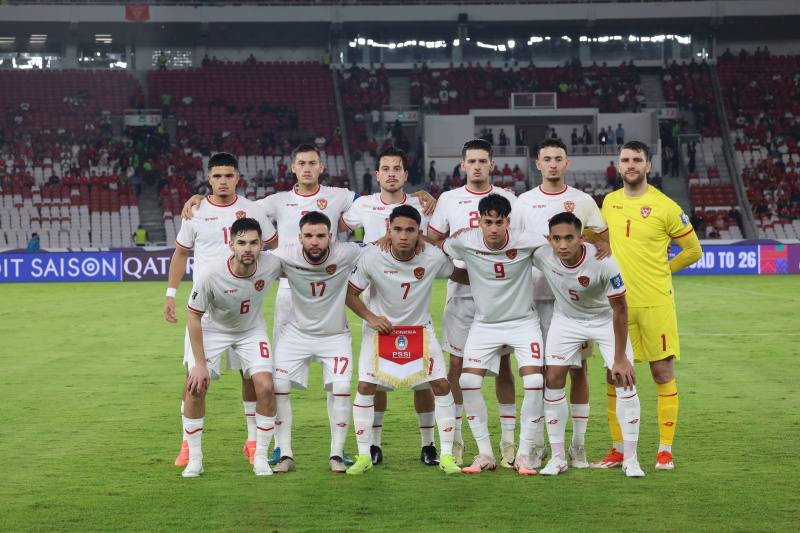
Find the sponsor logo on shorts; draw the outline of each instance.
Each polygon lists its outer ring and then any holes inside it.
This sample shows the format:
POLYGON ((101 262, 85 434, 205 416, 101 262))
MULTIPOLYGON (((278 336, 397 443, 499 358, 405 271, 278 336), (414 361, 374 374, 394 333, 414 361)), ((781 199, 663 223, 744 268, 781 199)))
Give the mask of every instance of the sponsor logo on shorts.
POLYGON ((275 368, 275 371, 278 372, 285 374, 288 374, 288 371, 284 369, 279 368, 275 368))
POLYGON ((464 350, 459 348, 458 348, 448 343, 450 353, 452 353, 452 351, 461 352, 464 350))
POLYGON ((263 280, 259 280, 254 283, 254 285, 255 289, 260 292, 261 291, 262 291, 265 285, 265 281, 263 280))
POLYGON ((506 254, 509 259, 513 260, 517 255, 517 251, 516 249, 513 249, 506 251, 506 254))
POLYGON ((481 363, 481 361, 480 359, 468 358, 468 361, 472 362, 481 363))
POLYGON ((562 356, 552 355, 554 356, 550 356, 554 359, 564 361, 566 357, 562 356))
POLYGON ((643 206, 640 210, 641 216, 645 219, 649 217, 652 211, 651 207, 647 206, 643 206))
POLYGON ((683 213, 681 213, 680 218, 682 222, 684 227, 689 225, 690 221, 687 215, 683 213))
POLYGON ((236 218, 238 219, 242 219, 247 217, 245 216, 247 216, 245 211, 237 211, 236 214, 236 218))
POLYGON ((564 207, 565 211, 571 213, 575 210, 575 206, 574 202, 570 201, 565 201, 564 203, 564 207))
POLYGON ((639 422, 639 419, 636 419, 629 421, 629 424, 635 424, 639 422))
POLYGON ((317 207, 321 210, 323 210, 327 207, 328 203, 326 199, 318 199, 316 202, 317 207))
POLYGON ((414 274, 417 280, 418 279, 419 280, 423 278, 425 271, 424 267, 419 267, 414 270, 414 274))
POLYGON ((375 374, 371 372, 364 372, 364 374, 370 377, 375 378, 377 379, 375 374))
POLYGON ((408 344, 408 340, 406 336, 404 335, 399 335, 395 340, 395 345, 396 349, 400 350, 404 350, 407 348, 408 344))
POLYGON ((207 364, 208 363, 209 363, 213 362, 209 359, 206 359, 207 364))
POLYGON ((586 276, 581 276, 577 279, 582 287, 587 287, 590 283, 590 278, 586 276))
POLYGON ((337 266, 338 265, 334 264, 326 267, 326 271, 329 275, 333 275, 336 271, 337 270, 337 266))
POLYGON ((611 278, 612 287, 616 289, 622 288, 624 286, 624 282, 621 275, 622 274, 618 274, 611 278))

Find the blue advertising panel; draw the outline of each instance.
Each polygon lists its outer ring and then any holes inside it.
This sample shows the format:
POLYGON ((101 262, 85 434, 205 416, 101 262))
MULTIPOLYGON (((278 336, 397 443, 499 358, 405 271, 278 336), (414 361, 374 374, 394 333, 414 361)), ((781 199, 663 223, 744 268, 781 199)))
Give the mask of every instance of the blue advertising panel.
MULTIPOLYGON (((736 245, 703 246, 703 257, 696 263, 674 274, 674 275, 725 274, 759 274, 759 245, 734 246, 736 245)), ((681 251, 680 246, 673 246, 669 255, 670 260, 681 251)))
POLYGON ((0 282, 54 282, 77 281, 120 281, 122 277, 122 260, 120 252, 72 253, 0 254, 0 282))

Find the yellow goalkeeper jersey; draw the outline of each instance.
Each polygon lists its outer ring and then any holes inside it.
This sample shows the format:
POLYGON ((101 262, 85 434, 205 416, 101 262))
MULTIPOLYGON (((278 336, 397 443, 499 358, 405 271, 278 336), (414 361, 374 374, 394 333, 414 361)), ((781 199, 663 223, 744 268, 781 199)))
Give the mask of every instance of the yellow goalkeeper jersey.
POLYGON ((618 263, 627 288, 626 299, 630 307, 651 307, 674 303, 673 289, 667 248, 672 238, 679 238, 694 232, 689 219, 677 204, 653 186, 649 186, 647 192, 639 197, 627 197, 622 188, 607 195, 603 201, 602 214, 608 225, 612 252, 618 263))

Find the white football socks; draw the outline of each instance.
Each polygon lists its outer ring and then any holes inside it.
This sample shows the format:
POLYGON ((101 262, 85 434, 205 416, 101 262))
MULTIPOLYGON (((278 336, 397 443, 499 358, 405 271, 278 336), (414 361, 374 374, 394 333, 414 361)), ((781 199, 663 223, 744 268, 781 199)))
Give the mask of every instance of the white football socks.
POLYGON ((438 425, 440 444, 440 456, 452 455, 456 409, 452 393, 450 391, 447 395, 441 396, 435 396, 435 412, 436 424, 438 425))
POLYGON ((374 395, 363 395, 357 392, 353 405, 353 421, 359 455, 370 457, 370 447, 372 443, 372 437, 373 433, 372 428, 375 413, 374 408, 374 395))
POLYGON ((544 380, 542 374, 532 374, 523 376, 524 393, 523 402, 520 411, 520 435, 519 446, 517 456, 524 455, 530 455, 532 444, 536 444, 535 439, 538 429, 542 426, 543 412, 543 401, 542 392, 544 380))
POLYGON ((544 406, 547 431, 552 450, 552 455, 566 459, 565 446, 565 432, 567 419, 569 414, 565 392, 565 389, 553 389, 545 388, 544 399, 544 406))
POLYGON ((481 388, 483 377, 478 375, 465 372, 461 374, 459 382, 462 389, 464 410, 466 412, 469 425, 478 446, 479 453, 494 458, 488 427, 488 414, 486 405, 482 393, 481 388))

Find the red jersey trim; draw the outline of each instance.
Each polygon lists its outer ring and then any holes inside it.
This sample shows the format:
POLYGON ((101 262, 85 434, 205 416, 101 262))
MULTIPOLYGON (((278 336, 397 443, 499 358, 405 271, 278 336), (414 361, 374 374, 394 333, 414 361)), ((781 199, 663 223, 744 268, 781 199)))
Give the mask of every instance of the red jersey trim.
POLYGON ((609 231, 609 230, 608 226, 606 229, 598 233, 595 234, 600 235, 601 235, 609 231))
POLYGON ((470 190, 465 184, 464 189, 469 193, 475 195, 486 195, 492 193, 494 189, 494 186, 490 187, 489 191, 483 192, 477 192, 470 190))
POLYGON ((543 190, 540 184, 539 188, 538 186, 540 192, 545 195, 550 196, 555 196, 560 195, 564 193, 568 190, 568 187, 565 183, 564 189, 559 192, 554 193, 550 193, 543 190))
POLYGON ((389 252, 393 259, 394 259, 399 262, 408 262, 414 259, 415 256, 416 258, 416 252, 413 256, 406 260, 402 260, 398 258, 393 254, 391 246, 389 248, 389 252))
POLYGON ((581 244, 582 250, 582 256, 579 262, 573 266, 569 266, 563 263, 563 259, 562 261, 559 257, 559 260, 564 267, 571 270, 578 268, 584 261, 587 255, 585 245, 581 244))
POLYGON ((234 273, 232 271, 230 264, 230 259, 234 256, 232 256, 227 260, 226 261, 226 265, 229 272, 234 278, 239 279, 248 279, 254 276, 258 269, 258 265, 256 260, 256 267, 251 275, 242 277, 243 276, 238 276, 234 273))
POLYGON ((268 239, 263 241, 264 243, 268 243, 275 239, 278 235, 278 233, 276 230, 275 233, 268 239))
POLYGON ((179 247, 180 247, 187 250, 191 250, 192 248, 181 244, 181 243, 177 241, 177 238, 175 242, 179 247))
POLYGON ((316 191, 314 193, 307 195, 300 194, 298 191, 298 185, 296 184, 292 189, 293 192, 299 196, 304 197, 311 197, 317 194, 321 191, 321 184, 318 183, 318 187, 316 191))
POLYGON ((442 232, 438 230, 429 224, 428 225, 428 229, 430 229, 434 231, 436 233, 440 235, 445 236, 445 233, 442 232))
POLYGON ((188 309, 196 313, 200 314, 204 314, 206 312, 194 308, 188 305, 187 304, 188 309))
POLYGON ((626 290, 621 293, 611 296, 607 296, 608 299, 612 299, 620 297, 626 294, 626 290))
POLYGON ((302 255, 305 261, 309 264, 313 266, 319 266, 323 264, 330 258, 330 255, 331 251, 329 246, 326 253, 326 257, 323 260, 318 263, 313 263, 309 261, 306 255, 306 253, 304 249, 302 251, 302 255))
POLYGON ((348 284, 357 290, 362 292, 366 289, 363 289, 354 284, 352 281, 348 281, 348 284))
POLYGON ((686 236, 690 234, 695 230, 692 228, 687 232, 681 235, 672 238, 677 239, 678 239, 686 236))
POLYGON ((448 277, 448 279, 452 277, 453 276, 455 272, 457 267, 453 264, 453 269, 451 273, 448 277))
POLYGON ((340 220, 350 231, 354 231, 354 228, 351 228, 344 219, 344 211, 340 216, 340 220))
POLYGON ((488 246, 485 240, 485 237, 483 237, 483 243, 486 248, 492 251, 499 251, 504 249, 508 245, 510 241, 510 236, 507 228, 506 233, 506 241, 504 245, 501 248, 497 249, 493 249, 488 246))
POLYGON ((205 198, 206 201, 210 204, 215 207, 229 207, 235 204, 238 200, 238 195, 236 195, 236 197, 232 203, 228 204, 217 204, 213 203, 210 199, 211 198, 210 196, 205 198))
POLYGON ((380 200, 383 205, 403 205, 406 203, 407 199, 407 195, 405 192, 404 195, 403 200, 399 203, 395 204, 391 204, 384 202, 382 198, 379 197, 380 200))

